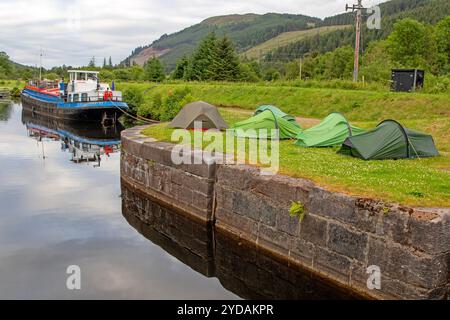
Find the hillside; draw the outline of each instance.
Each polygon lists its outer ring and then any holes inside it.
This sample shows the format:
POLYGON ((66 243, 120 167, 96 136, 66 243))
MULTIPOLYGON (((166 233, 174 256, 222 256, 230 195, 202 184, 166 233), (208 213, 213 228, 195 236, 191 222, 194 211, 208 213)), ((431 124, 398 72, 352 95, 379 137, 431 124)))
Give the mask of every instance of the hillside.
POLYGON ((161 57, 168 71, 175 67, 176 61, 186 54, 190 54, 200 40, 213 31, 219 36, 226 35, 232 39, 239 53, 277 36, 282 33, 292 31, 303 30, 313 27, 317 24, 322 23, 320 19, 303 15, 269 13, 262 15, 252 14, 219 16, 206 19, 200 23, 173 34, 169 35, 164 35, 149 46, 139 47, 132 51, 132 55, 125 60, 125 62, 142 64, 149 58, 153 56, 161 57))
POLYGON ((0 80, 5 79, 29 78, 30 78, 35 68, 28 66, 22 65, 12 61, 6 53, 0 50, 0 80))
MULTIPOLYGON (((406 18, 413 18, 423 23, 434 24, 450 14, 450 1, 446 0, 394 0, 380 4, 382 18, 380 30, 369 30, 363 22, 362 45, 364 50, 370 42, 370 41, 384 39, 392 32, 394 23, 399 20, 406 18)), ((289 60, 297 58, 308 52, 316 51, 320 53, 324 53, 345 45, 353 45, 354 41, 354 30, 350 29, 344 30, 340 29, 322 35, 319 37, 307 37, 284 46, 280 46, 267 55, 267 60, 289 60)), ((324 19, 323 24, 327 25, 346 24, 351 23, 354 19, 353 15, 347 13, 338 15, 324 19)))
MULTIPOLYGON (((270 60, 288 60, 297 58, 308 52, 315 51, 322 53, 330 51, 344 45, 352 45, 354 40, 354 31, 348 27, 354 23, 354 15, 350 13, 343 13, 322 19, 299 15, 270 13, 262 15, 250 14, 241 15, 231 15, 208 18, 200 23, 173 34, 166 34, 148 46, 140 47, 133 50, 131 55, 124 61, 125 65, 135 62, 141 65, 152 56, 160 57, 165 66, 167 72, 173 70, 177 61, 184 55, 190 55, 199 41, 212 31, 216 32, 219 36, 226 35, 232 39, 236 46, 237 51, 250 58, 259 58, 263 54, 269 53, 266 58, 270 60)), ((362 44, 364 49, 370 41, 385 38, 392 30, 393 24, 399 19, 410 17, 426 23, 434 23, 450 14, 450 2, 446 0, 392 0, 380 4, 382 16, 382 30, 369 30, 364 26, 362 44)))
POLYGON ((352 25, 347 25, 324 26, 306 30, 302 30, 287 32, 281 34, 263 43, 251 48, 243 53, 241 54, 249 59, 257 59, 271 51, 272 51, 280 47, 282 47, 309 37, 317 36, 321 36, 334 31, 352 28, 352 25))

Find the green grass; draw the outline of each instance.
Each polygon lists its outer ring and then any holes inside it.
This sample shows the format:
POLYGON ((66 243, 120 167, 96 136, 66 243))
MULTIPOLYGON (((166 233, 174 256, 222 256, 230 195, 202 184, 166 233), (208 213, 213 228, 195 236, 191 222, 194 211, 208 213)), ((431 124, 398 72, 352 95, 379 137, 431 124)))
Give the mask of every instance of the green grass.
MULTIPOLYGON (((294 145, 292 141, 281 141, 280 146, 280 173, 296 177, 308 178, 327 189, 364 197, 376 198, 408 205, 419 206, 450 206, 450 157, 445 151, 441 157, 425 159, 403 160, 366 161, 337 154, 337 148, 302 148, 294 145)), ((410 119, 403 122, 413 129, 420 129, 424 126, 436 134, 437 145, 450 152, 450 138, 447 130, 450 125, 450 118, 434 119, 410 119)), ((143 133, 162 141, 171 141, 172 129, 167 128, 165 124, 159 124, 145 129, 143 133)), ((230 124, 248 117, 249 113, 230 109, 221 108, 220 111, 226 121, 230 124)), ((359 122, 356 124, 369 128, 376 122, 359 122)))
POLYGON ((338 25, 334 26, 326 26, 304 30, 285 32, 267 41, 256 46, 251 48, 243 53, 242 55, 250 59, 255 59, 259 58, 264 54, 276 49, 304 39, 310 37, 325 34, 336 30, 350 28, 352 25, 338 25))
POLYGON ((12 89, 16 87, 20 89, 21 89, 25 86, 26 82, 25 81, 17 80, 0 80, 0 88, 6 88, 11 90, 12 89))
MULTIPOLYGON (((388 118, 393 118, 398 120, 407 119, 417 119, 443 117, 450 117, 450 92, 446 94, 394 93, 386 91, 352 90, 325 88, 308 88, 293 86, 288 84, 280 85, 234 83, 164 83, 157 86, 145 94, 145 101, 138 111, 143 115, 148 113, 147 109, 151 104, 153 96, 157 93, 166 95, 178 88, 189 87, 196 98, 219 106, 236 107, 253 111, 258 106, 264 104, 272 104, 276 105, 286 112, 297 116, 319 118, 323 118, 331 112, 336 111, 344 113, 349 120, 356 121, 381 121, 388 118)), ((131 83, 121 83, 118 88, 123 89, 132 86, 138 87, 143 91, 155 85, 148 83, 135 84, 131 83)))

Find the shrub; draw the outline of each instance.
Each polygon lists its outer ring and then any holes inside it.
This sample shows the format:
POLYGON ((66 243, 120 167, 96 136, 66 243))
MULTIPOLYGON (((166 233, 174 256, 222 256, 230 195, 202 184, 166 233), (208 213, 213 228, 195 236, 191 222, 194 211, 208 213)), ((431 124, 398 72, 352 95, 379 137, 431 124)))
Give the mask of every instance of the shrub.
POLYGON ((18 87, 14 87, 15 88, 11 89, 10 94, 12 97, 20 97, 21 91, 18 87))
POLYGON ((182 108, 182 107, 188 103, 195 101, 195 98, 191 95, 191 90, 187 88, 178 89, 168 95, 162 102, 162 107, 161 105, 159 120, 164 121, 169 121, 173 119, 178 113, 182 108))
POLYGON ((141 90, 139 88, 131 86, 124 91, 123 95, 123 99, 128 105, 133 113, 137 113, 138 108, 139 109, 143 102, 143 94, 141 90))

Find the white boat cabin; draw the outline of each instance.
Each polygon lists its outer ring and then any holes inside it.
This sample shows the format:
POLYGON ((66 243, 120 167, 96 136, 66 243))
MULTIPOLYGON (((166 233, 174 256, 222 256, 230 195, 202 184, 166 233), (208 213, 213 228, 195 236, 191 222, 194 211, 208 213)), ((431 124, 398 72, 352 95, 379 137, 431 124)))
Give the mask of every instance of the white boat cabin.
POLYGON ((69 70, 70 81, 67 86, 67 102, 91 102, 112 100, 113 101, 122 101, 122 93, 119 91, 113 91, 109 84, 105 83, 100 83, 99 78, 99 72, 95 71, 69 70))

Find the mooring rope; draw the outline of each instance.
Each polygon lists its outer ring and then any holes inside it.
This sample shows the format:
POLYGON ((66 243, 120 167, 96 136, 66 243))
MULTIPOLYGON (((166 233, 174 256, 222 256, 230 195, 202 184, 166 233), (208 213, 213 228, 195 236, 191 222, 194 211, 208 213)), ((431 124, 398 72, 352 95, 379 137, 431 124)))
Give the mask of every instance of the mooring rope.
POLYGON ((144 117, 137 115, 135 116, 130 113, 127 112, 121 108, 117 105, 115 105, 113 101, 112 101, 110 97, 108 100, 112 103, 112 105, 128 116, 138 121, 148 122, 146 123, 151 124, 157 123, 160 121, 152 120, 153 119, 148 119, 144 117))

